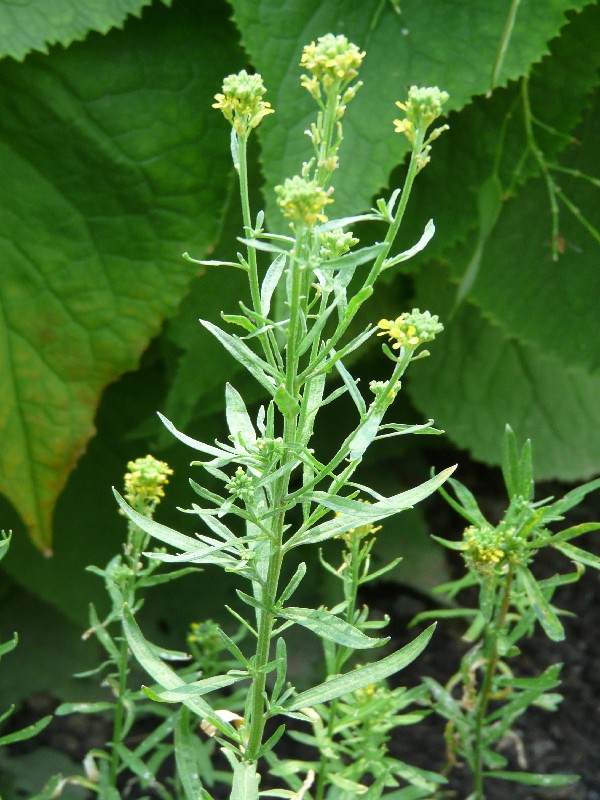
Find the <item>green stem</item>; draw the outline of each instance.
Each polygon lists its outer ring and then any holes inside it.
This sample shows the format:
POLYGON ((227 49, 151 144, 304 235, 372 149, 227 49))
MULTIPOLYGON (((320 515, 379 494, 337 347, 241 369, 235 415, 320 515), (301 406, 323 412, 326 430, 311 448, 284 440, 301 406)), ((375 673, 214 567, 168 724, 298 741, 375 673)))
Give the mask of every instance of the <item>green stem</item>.
POLYGON ((498 663, 498 638, 504 627, 510 603, 510 595, 514 573, 511 565, 505 579, 501 602, 495 623, 487 627, 484 642, 484 655, 486 659, 486 667, 475 713, 475 731, 473 771, 474 789, 473 800, 485 800, 484 787, 483 736, 485 728, 485 719, 490 700, 493 683, 498 663))
MULTIPOLYGON (((263 738, 265 723, 265 703, 266 675, 265 668, 270 658, 271 640, 276 616, 274 610, 276 603, 283 556, 283 538, 285 509, 273 517, 268 553, 268 565, 266 578, 260 588, 261 608, 258 613, 257 643, 253 665, 254 674, 247 705, 247 716, 250 729, 246 750, 246 759, 251 762, 257 760, 263 738)), ((290 314, 286 351, 286 390, 295 398, 297 390, 296 384, 298 372, 297 337, 300 316, 303 312, 306 301, 301 296, 302 271, 299 259, 302 253, 301 234, 297 241, 298 258, 291 263, 290 285, 288 291, 290 314)), ((299 410, 284 416, 284 464, 293 458, 297 439, 299 410)), ((274 508, 283 506, 289 487, 289 474, 285 474, 275 484, 272 503, 274 508)))
MULTIPOLYGON (((361 547, 360 537, 356 535, 352 537, 350 549, 350 581, 344 581, 345 597, 347 603, 345 621, 353 625, 358 591, 360 581, 361 555, 360 551, 361 547)), ((322 754, 320 762, 315 795, 316 800, 323 800, 329 761, 328 757, 322 754)), ((332 700, 329 706, 327 729, 327 735, 330 740, 333 738, 338 700, 332 700)), ((349 654, 349 649, 345 647, 338 647, 336 653, 334 675, 340 672, 349 654)))
POLYGON ((124 631, 121 632, 122 638, 119 653, 119 660, 117 664, 118 682, 116 705, 113 723, 112 745, 109 778, 109 783, 111 787, 116 788, 117 779, 121 763, 121 759, 117 749, 123 742, 124 698, 127 691, 127 682, 129 671, 129 660, 128 645, 124 631))
MULTIPOLYGON (((254 231, 252 225, 248 186, 247 159, 247 150, 248 134, 238 137, 238 168, 243 225, 246 238, 253 238, 254 231)), ((261 314, 261 304, 256 251, 253 247, 247 247, 249 270, 248 274, 251 297, 253 309, 257 314, 261 314)), ((258 337, 268 363, 273 367, 277 368, 272 348, 272 342, 267 334, 263 333, 258 337)))

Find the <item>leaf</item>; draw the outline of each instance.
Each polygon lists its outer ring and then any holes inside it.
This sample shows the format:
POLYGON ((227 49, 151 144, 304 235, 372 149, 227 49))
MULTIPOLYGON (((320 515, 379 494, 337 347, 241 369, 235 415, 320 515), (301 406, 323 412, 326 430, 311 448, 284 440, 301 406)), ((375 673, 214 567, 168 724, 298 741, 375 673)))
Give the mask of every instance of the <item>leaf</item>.
POLYGON ((246 445, 253 445, 256 441, 256 433, 248 413, 243 399, 234 387, 227 383, 226 386, 226 415, 229 428, 232 436, 237 443, 238 439, 246 445))
POLYGON ((286 706, 287 710, 294 711, 326 702, 383 680, 399 671, 412 662, 425 648, 433 633, 436 625, 431 625, 415 639, 407 645, 391 655, 377 662, 358 668, 353 671, 333 678, 294 697, 286 706))
POLYGON ((225 348, 270 394, 274 394, 275 384, 273 378, 269 373, 273 372, 269 365, 258 356, 238 337, 228 333, 212 323, 205 320, 201 320, 202 325, 214 335, 225 348))
MULTIPOLYGON (((359 75, 364 84, 344 117, 344 141, 340 158, 351 156, 353 164, 365 166, 342 173, 336 179, 336 214, 342 215, 369 207, 372 195, 387 183, 390 170, 401 161, 406 151, 404 141, 392 135, 392 121, 397 114, 393 102, 406 99, 399 95, 399 84, 437 85, 450 93, 449 109, 461 109, 474 95, 486 93, 490 86, 490 76, 506 20, 506 5, 477 0, 449 10, 445 0, 423 3, 418 0, 403 1, 401 16, 394 11, 391 3, 357 4, 352 0, 293 0, 286 7, 286 15, 267 0, 233 0, 234 19, 242 34, 242 42, 271 91, 277 91, 276 115, 260 128, 267 185, 270 189, 286 177, 296 173, 310 152, 301 135, 308 125, 307 114, 315 114, 314 103, 299 86, 301 47, 328 31, 341 32, 368 52, 359 75), (460 59, 455 58, 458 46, 468 40, 460 59), (289 19, 293 18, 296 36, 290 34, 289 19)), ((566 22, 565 11, 584 7, 586 2, 559 1, 541 12, 532 6, 523 6, 518 14, 498 81, 499 86, 523 74, 548 51, 547 44, 566 22)), ((268 216, 275 216, 275 203, 268 197, 268 216)))
POLYGON ((184 791, 186 800, 197 800, 208 796, 202 785, 199 775, 199 766, 196 754, 196 739, 190 729, 189 712, 184 706, 178 714, 174 732, 175 755, 177 770, 177 775, 184 791))
MULTIPOLYGON (((412 374, 408 390, 418 407, 426 409, 457 445, 469 449, 474 458, 489 464, 497 464, 504 427, 509 423, 520 441, 531 438, 535 448, 535 472, 538 479, 557 478, 566 481, 586 477, 600 471, 600 407, 597 401, 600 391, 600 374, 591 374, 581 368, 564 364, 555 357, 519 342, 483 317, 471 304, 465 303, 431 350, 431 357, 412 374)), ((419 301, 436 313, 440 310, 440 288, 419 296, 419 301)))
POLYGON ((33 724, 14 732, 0 737, 0 746, 5 746, 32 738, 49 725, 52 720, 52 715, 48 715, 40 719, 33 724))
POLYGON ((375 523, 401 511, 412 507, 435 491, 454 471, 455 467, 450 467, 417 487, 371 504, 366 504, 338 497, 329 497, 326 493, 317 492, 313 493, 314 500, 338 514, 335 519, 322 523, 306 530, 301 529, 289 539, 285 546, 289 548, 304 544, 324 541, 356 527, 375 523))
POLYGON ((600 557, 594 554, 567 543, 557 543, 552 546, 571 560, 583 565, 591 567, 595 569, 600 569, 600 557))
MULTIPOLYGON (((186 686, 185 682, 168 666, 161 661, 145 639, 129 608, 125 606, 123 610, 123 627, 130 647, 135 657, 140 664, 157 683, 169 690, 173 690, 186 686)), ((235 729, 228 723, 220 719, 209 705, 199 696, 190 697, 184 696, 181 701, 197 715, 212 722, 217 728, 236 741, 237 735, 235 729)))
POLYGON ((560 787, 570 785, 579 781, 579 776, 575 775, 561 774, 542 774, 521 772, 503 771, 484 772, 485 777, 516 782, 521 784, 548 787, 560 787))
MULTIPOLYGON (((0 4, 0 57, 10 56, 20 61, 33 49, 47 53, 50 45, 61 44, 66 47, 74 41, 83 39, 92 31, 107 33, 112 27, 122 27, 127 17, 132 14, 139 17, 145 6, 149 6, 152 0, 94 0, 84 3, 73 0, 30 0, 24 3, 3 0, 0 4)), ((171 0, 161 0, 167 5, 171 5, 171 0)))
POLYGON ((366 635, 357 628, 341 619, 330 612, 305 608, 291 607, 279 610, 279 616, 303 626, 321 638, 328 640, 353 649, 363 649, 384 645, 390 638, 373 638, 366 635))
POLYGON ((544 596, 537 581, 527 567, 521 565, 518 569, 517 573, 523 584, 532 608, 538 620, 549 638, 554 641, 562 641, 565 637, 564 629, 560 621, 544 596))
POLYGON ((83 43, 53 50, 48 57, 32 54, 22 65, 8 58, 0 63, 0 155, 4 178, 0 195, 0 258, 3 270, 0 303, 1 488, 22 516, 39 548, 51 551, 51 510, 71 471, 93 434, 96 407, 103 389, 123 373, 134 368, 151 338, 157 334, 165 317, 174 314, 196 271, 179 256, 187 246, 203 252, 216 238, 218 220, 212 209, 220 204, 229 156, 221 132, 208 123, 214 87, 219 85, 223 68, 237 52, 226 36, 224 8, 198 16, 193 3, 180 2, 172 10, 156 4, 139 20, 129 20, 124 30, 89 38, 83 43), (198 132, 203 130, 203 159, 198 158, 198 132), (210 56, 204 44, 211 41, 210 56))

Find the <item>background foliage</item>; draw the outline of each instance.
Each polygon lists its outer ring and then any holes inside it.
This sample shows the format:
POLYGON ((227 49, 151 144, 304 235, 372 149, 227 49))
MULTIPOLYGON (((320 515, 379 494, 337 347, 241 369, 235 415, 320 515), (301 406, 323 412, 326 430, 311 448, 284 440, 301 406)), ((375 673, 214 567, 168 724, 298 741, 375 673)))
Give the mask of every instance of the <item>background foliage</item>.
MULTIPOLYGON (((201 272, 180 257, 182 252, 231 256, 239 226, 226 123, 210 106, 224 76, 245 66, 262 72, 276 113, 261 126, 254 168, 273 225, 278 225, 271 189, 306 159, 310 99, 298 84, 301 46, 325 32, 344 33, 367 51, 361 89, 348 115, 341 157, 353 163, 336 185, 336 215, 367 211, 375 194, 394 185, 406 151, 390 125, 409 84, 438 85, 450 92, 449 132, 436 143, 432 163, 419 178, 403 237, 408 248, 433 216, 438 231, 427 251, 409 263, 374 300, 371 319, 393 316, 416 304, 441 315, 447 330, 407 383, 412 418, 434 417, 453 442, 486 463, 498 463, 502 430, 508 421, 520 439, 534 438, 538 478, 583 479, 600 470, 600 346, 595 299, 600 293, 597 185, 580 177, 579 172, 598 176, 600 7, 586 0, 427 1, 351 0, 214 0, 210 3, 119 0, 87 2, 44 0, 23 4, 0 0, 0 144, 3 179, 0 189, 0 492, 0 525, 16 530, 9 559, 5 559, 3 617, 22 630, 24 665, 29 643, 58 649, 86 624, 88 599, 98 599, 101 583, 82 570, 89 563, 103 564, 117 549, 124 532, 108 487, 121 484, 126 461, 150 450, 176 468, 168 505, 188 504, 186 455, 162 431, 154 413, 159 408, 182 429, 205 440, 222 433, 223 384, 237 369, 196 321, 235 310, 241 286, 236 274, 201 272), (527 96, 539 126, 527 131, 527 96), (553 231, 552 191, 560 212, 553 231), (512 7, 518 7, 512 30, 507 27, 512 7)), ((212 614, 228 587, 213 585, 199 603, 196 589, 184 580, 179 594, 166 594, 148 614, 157 623, 212 614)), ((379 464, 382 488, 420 468, 419 453, 383 450, 379 464)), ((60 694, 69 668, 55 660, 45 678, 60 694)), ((378 370, 378 346, 374 345, 362 368, 366 378, 378 370)), ((415 514, 412 533, 424 532, 415 514)))

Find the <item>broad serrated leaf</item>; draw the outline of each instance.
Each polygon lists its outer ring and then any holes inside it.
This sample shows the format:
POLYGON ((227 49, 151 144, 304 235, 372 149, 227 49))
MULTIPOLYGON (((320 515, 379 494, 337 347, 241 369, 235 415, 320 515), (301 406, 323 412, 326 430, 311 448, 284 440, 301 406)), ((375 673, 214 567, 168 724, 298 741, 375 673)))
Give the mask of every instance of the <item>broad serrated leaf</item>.
MULTIPOLYGON (((436 342, 426 363, 412 373, 408 390, 419 407, 424 408, 459 446, 469 449, 475 458, 489 464, 497 464, 505 424, 510 424, 519 440, 532 439, 535 451, 535 471, 537 479, 577 480, 598 472, 600 468, 600 407, 597 401, 600 390, 600 375, 564 363, 546 353, 519 342, 483 317, 471 304, 466 303, 436 342)), ((434 313, 440 310, 440 287, 424 291, 419 300, 434 313)), ((443 287, 443 277, 437 272, 437 278, 443 287)))
POLYGON ((171 10, 155 3, 142 20, 130 19, 124 28, 52 51, 48 57, 33 53, 21 64, 9 59, 0 62, 0 159, 4 173, 0 197, 0 255, 2 278, 0 302, 0 440, 1 489, 20 513, 40 549, 51 550, 51 517, 55 501, 93 432, 96 407, 103 389, 124 372, 134 368, 151 338, 157 334, 165 317, 174 314, 197 270, 179 257, 190 245, 202 253, 217 237, 218 216, 212 210, 221 205, 229 160, 226 138, 208 122, 214 90, 220 83, 223 67, 237 51, 227 36, 224 9, 216 8, 199 16, 193 3, 181 2, 171 10))
POLYGON ((398 672, 414 660, 425 648, 433 633, 436 625, 431 625, 409 644, 391 655, 377 662, 358 668, 353 671, 333 678, 294 697, 286 706, 288 710, 295 711, 332 700, 385 679, 398 672))
MULTIPOLYGON (((368 52, 359 76, 365 82, 344 119, 344 143, 341 154, 351 154, 353 163, 364 166, 336 177, 336 211, 340 215, 368 207, 374 192, 386 183, 390 169, 401 161, 407 149, 403 141, 392 135, 392 121, 396 115, 394 101, 406 99, 401 94, 409 84, 437 85, 450 93, 449 109, 461 109, 474 95, 486 93, 490 87, 490 78, 508 13, 507 5, 478 0, 449 9, 446 0, 402 2, 400 16, 389 3, 372 2, 356 4, 353 0, 291 0, 284 16, 278 7, 265 0, 233 0, 234 18, 242 34, 242 41, 267 86, 277 90, 277 121, 258 130, 263 143, 267 184, 270 188, 298 171, 309 151, 302 133, 308 125, 308 114, 314 113, 314 104, 299 85, 301 47, 329 31, 341 32, 368 52), (456 58, 457 48, 461 46, 461 58, 456 58), (295 20, 291 33, 289 19, 295 20)), ((548 43, 566 22, 565 11, 582 8, 588 3, 563 0, 541 9, 530 3, 520 8, 497 83, 501 85, 525 73, 548 51, 548 43)))
MULTIPOLYGON (((122 26, 129 15, 140 16, 144 8, 151 4, 152 0, 93 0, 83 3, 76 0, 28 0, 28 2, 13 2, 9 0, 3 0, 0 4, 0 57, 10 56, 21 61, 30 51, 35 50, 47 53, 50 45, 60 44, 66 47, 74 41, 81 40, 93 31, 105 34, 112 28, 122 26)), ((171 5, 171 0, 161 0, 167 5, 171 5)))

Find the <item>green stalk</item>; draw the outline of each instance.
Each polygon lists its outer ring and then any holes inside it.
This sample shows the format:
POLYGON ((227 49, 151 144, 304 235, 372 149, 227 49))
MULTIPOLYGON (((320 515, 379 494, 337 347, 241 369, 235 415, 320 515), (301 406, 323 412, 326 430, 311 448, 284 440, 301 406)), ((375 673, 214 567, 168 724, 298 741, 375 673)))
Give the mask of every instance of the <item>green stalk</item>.
POLYGON ((122 744, 123 738, 122 734, 123 730, 124 704, 123 698, 127 690, 127 680, 129 672, 129 661, 127 640, 122 630, 122 636, 117 667, 118 671, 118 692, 113 724, 111 759, 109 777, 109 782, 111 787, 116 788, 116 785, 121 759, 116 747, 122 744))
MULTIPOLYGON (((247 148, 248 134, 238 137, 238 169, 243 225, 246 238, 252 238, 253 232, 249 198, 247 164, 247 148)), ((252 247, 248 247, 249 284, 253 309, 256 313, 261 314, 260 287, 259 283, 256 250, 252 247)), ((271 340, 267 334, 263 333, 258 337, 268 363, 273 367, 278 368, 273 353, 271 340)))
MULTIPOLYGON (((275 619, 273 611, 276 603, 283 556, 283 537, 285 510, 274 516, 269 546, 267 575, 260 592, 262 606, 258 614, 258 636, 253 666, 254 674, 247 705, 250 730, 246 751, 247 761, 256 761, 262 743, 265 724, 265 700, 266 674, 264 669, 270 658, 271 641, 275 619)), ((298 358, 297 353, 297 335, 300 315, 303 311, 306 300, 301 297, 302 273, 299 260, 293 260, 290 267, 292 271, 289 292, 290 316, 286 350, 286 389, 294 398, 297 393, 298 358)), ((284 463, 293 458, 297 435, 299 411, 295 411, 284 417, 284 463)), ((283 506, 289 487, 289 474, 285 474, 276 482, 273 497, 273 507, 283 506)), ((298 258, 302 258, 301 233, 297 241, 298 258)))
POLYGON ((484 788, 483 739, 485 718, 491 697, 491 691, 498 663, 498 637, 504 627, 510 602, 510 594, 514 572, 511 564, 504 584, 501 603, 495 624, 487 627, 484 642, 484 654, 486 658, 486 666, 482 685, 475 714, 475 732, 473 773, 474 789, 473 800, 485 800, 484 788))
MULTIPOLYGON (((359 585, 359 578, 361 562, 360 551, 360 539, 357 535, 352 538, 350 553, 351 577, 349 582, 345 582, 345 592, 347 603, 345 621, 352 625, 356 608, 356 602, 359 585)), ((315 800, 323 800, 327 773, 328 759, 325 755, 321 755, 315 795, 315 800)), ((330 740, 333 736, 338 701, 334 699, 329 706, 327 733, 330 740)), ((348 648, 337 647, 334 674, 339 674, 348 655, 348 648)))

